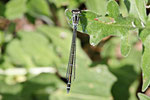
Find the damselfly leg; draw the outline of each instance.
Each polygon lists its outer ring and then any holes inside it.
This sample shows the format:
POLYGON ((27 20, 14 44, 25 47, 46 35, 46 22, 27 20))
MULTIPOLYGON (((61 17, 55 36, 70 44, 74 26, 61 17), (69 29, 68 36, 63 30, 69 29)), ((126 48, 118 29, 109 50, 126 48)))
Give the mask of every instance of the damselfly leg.
POLYGON ((77 30, 77 26, 79 21, 79 14, 82 12, 79 10, 72 10, 72 17, 73 21, 72 19, 73 23, 72 21, 73 25, 73 32, 72 41, 70 53, 68 65, 66 76, 68 82, 67 83, 67 93, 69 93, 71 85, 72 74, 74 74, 74 80, 75 78, 76 63, 76 38, 77 32, 76 34, 77 30), (71 72, 74 70, 74 73, 71 72))

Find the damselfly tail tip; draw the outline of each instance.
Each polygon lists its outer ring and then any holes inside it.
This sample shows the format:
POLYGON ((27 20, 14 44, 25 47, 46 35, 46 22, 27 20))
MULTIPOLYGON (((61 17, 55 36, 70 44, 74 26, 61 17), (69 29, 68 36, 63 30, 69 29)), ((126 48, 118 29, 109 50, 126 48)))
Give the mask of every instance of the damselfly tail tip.
POLYGON ((70 89, 71 83, 67 83, 67 93, 71 92, 70 91, 70 89))
POLYGON ((70 88, 67 88, 67 93, 71 92, 70 91, 70 88))

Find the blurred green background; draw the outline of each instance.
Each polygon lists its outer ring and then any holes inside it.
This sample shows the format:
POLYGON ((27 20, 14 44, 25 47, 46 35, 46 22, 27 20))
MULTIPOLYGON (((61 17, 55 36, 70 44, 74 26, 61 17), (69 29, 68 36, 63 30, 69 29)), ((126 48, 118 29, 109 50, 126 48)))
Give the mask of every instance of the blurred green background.
MULTIPOLYGON (((106 12, 107 0, 0 0, 0 100, 138 100, 136 93, 141 91, 141 71, 140 67, 141 63, 142 45, 136 36, 136 33, 131 36, 131 40, 133 47, 128 57, 122 57, 120 51, 120 38, 111 36, 105 38, 96 46, 91 46, 89 43, 89 36, 85 34, 78 32, 77 45, 77 58, 76 79, 72 83, 71 91, 68 95, 66 92, 66 80, 65 78, 67 67, 70 50, 72 34, 72 29, 68 24, 66 20, 65 13, 65 9, 72 9, 79 8, 83 10, 88 9, 98 13, 105 16, 106 12)), ((118 4, 122 2, 122 0, 117 0, 118 4)))

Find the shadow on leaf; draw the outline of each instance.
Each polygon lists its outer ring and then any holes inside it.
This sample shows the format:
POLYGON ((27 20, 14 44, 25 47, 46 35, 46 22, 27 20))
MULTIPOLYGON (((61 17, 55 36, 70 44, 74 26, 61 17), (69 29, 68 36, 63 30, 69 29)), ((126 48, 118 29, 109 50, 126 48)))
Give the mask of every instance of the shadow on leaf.
POLYGON ((137 79, 137 75, 138 75, 133 68, 133 66, 131 65, 126 65, 120 68, 114 69, 110 69, 111 71, 118 79, 114 84, 111 91, 114 98, 114 100, 128 100, 130 96, 129 89, 133 82, 137 79))

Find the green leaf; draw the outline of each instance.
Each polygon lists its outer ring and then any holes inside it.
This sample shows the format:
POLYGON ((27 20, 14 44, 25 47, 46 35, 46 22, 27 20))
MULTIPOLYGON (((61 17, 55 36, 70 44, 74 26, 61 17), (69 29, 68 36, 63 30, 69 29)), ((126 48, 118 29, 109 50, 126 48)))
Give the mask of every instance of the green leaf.
POLYGON ((30 57, 28 57, 30 56, 26 54, 23 50, 23 48, 22 48, 20 43, 18 39, 15 39, 11 41, 7 46, 6 51, 6 56, 7 54, 9 58, 12 63, 16 65, 25 66, 33 66, 33 64, 30 57))
POLYGON ((149 49, 150 41, 149 43, 150 39, 150 36, 149 31, 150 33, 149 25, 150 27, 150 22, 148 21, 146 25, 144 30, 142 30, 140 34, 140 38, 142 41, 144 49, 143 47, 142 65, 143 78, 143 82, 142 91, 145 91, 148 87, 150 83, 150 77, 149 79, 150 73, 150 64, 149 60, 150 60, 149 58, 150 54, 149 55, 150 47, 149 49))
MULTIPOLYGON (((112 85, 116 80, 116 78, 110 73, 105 65, 100 65, 94 68, 90 68, 89 70, 86 66, 88 65, 81 63, 83 64, 80 64, 78 63, 80 67, 77 68, 77 75, 78 79, 75 80, 72 85, 71 90, 69 94, 67 94, 65 90, 60 90, 55 93, 52 94, 50 100, 110 100, 114 98, 111 95, 111 89, 112 85)), ((82 61, 81 59, 80 61, 82 61)))
POLYGON ((12 63, 18 66, 32 67, 35 66, 55 66, 59 61, 58 57, 55 54, 53 49, 53 45, 49 44, 49 42, 47 38, 38 32, 31 32, 25 31, 21 31, 16 34, 18 35, 20 39, 15 39, 11 42, 8 45, 6 51, 7 54, 12 63), (15 53, 17 52, 18 54, 15 53))
POLYGON ((29 2, 27 4, 27 10, 28 14, 36 18, 42 19, 44 21, 48 24, 53 24, 52 20, 50 19, 51 15, 50 7, 49 6, 47 0, 29 0, 29 2))
POLYGON ((15 32, 16 24, 14 23, 10 23, 7 29, 7 33, 9 34, 13 34, 11 33, 15 32))
POLYGON ((129 52, 131 49, 131 43, 129 41, 129 36, 131 33, 128 32, 127 34, 129 34, 127 36, 123 36, 125 37, 121 39, 121 52, 123 56, 128 56, 129 52))
POLYGON ((36 76, 28 80, 28 82, 29 82, 42 85, 51 85, 55 87, 55 84, 57 88, 62 85, 64 84, 63 81, 60 80, 59 77, 58 77, 54 74, 47 73, 43 73, 41 74, 36 76))
POLYGON ((23 85, 24 87, 21 93, 21 96, 24 97, 23 100, 31 100, 28 98, 31 98, 33 94, 34 94, 34 95, 38 93, 43 94, 41 93, 46 94, 50 94, 54 92, 57 88, 61 89, 64 85, 64 83, 58 78, 60 77, 58 77, 54 74, 47 73, 43 73, 41 74, 40 74, 34 77, 28 79, 23 85))
POLYGON ((41 66, 54 66, 54 65, 57 61, 58 59, 55 54, 53 50, 53 46, 50 44, 49 43, 48 39, 44 36, 38 32, 35 31, 31 32, 25 31, 21 31, 19 32, 18 33, 19 37, 20 35, 21 40, 20 42, 23 49, 25 53, 29 55, 32 59, 32 61, 36 64, 34 65, 41 66))
POLYGON ((0 1, 0 16, 4 16, 5 9, 5 5, 0 1))
MULTIPOLYGON (((120 54, 118 50, 116 50, 120 47, 117 45, 121 44, 119 42, 120 39, 117 37, 112 37, 104 46, 102 50, 102 54, 103 58, 109 58, 108 60, 103 63, 107 63, 109 67, 109 70, 117 77, 117 81, 113 84, 111 91, 112 89, 112 94, 114 98, 114 100, 137 100, 136 93, 139 84, 139 80, 136 78, 140 75, 141 71, 140 68, 141 62, 140 64, 141 58, 141 51, 139 51, 135 48, 133 48, 132 47, 131 52, 127 57, 120 59, 118 59, 119 54, 120 54)), ((135 34, 131 34, 134 35, 129 37, 132 39, 132 44, 134 44, 135 40, 135 38, 137 42, 138 40, 135 36, 135 34)))
POLYGON ((0 65, 1 68, 4 69, 13 68, 14 67, 11 62, 8 56, 6 56, 2 55, 1 58, 3 60, 0 65))
POLYGON ((9 20, 13 20, 17 18, 21 18, 24 14, 26 11, 26 1, 28 0, 13 0, 9 1, 6 5, 6 9, 5 14, 6 18, 11 19, 9 20))
POLYGON ((110 17, 114 18, 118 18, 120 14, 119 7, 119 6, 116 1, 110 0, 107 6, 108 13, 110 17))
MULTIPOLYGON (((139 84, 139 80, 136 78, 139 76, 135 77, 136 79, 137 80, 133 82, 129 88, 129 94, 130 92, 129 100, 137 100, 137 94, 136 96, 137 92, 137 91, 139 84)), ((141 73, 137 74, 140 75, 140 74, 141 73)))
POLYGON ((130 15, 141 20, 142 22, 146 24, 147 17, 146 10, 146 4, 145 0, 129 0, 130 4, 130 15))
MULTIPOLYGON (((132 60, 132 64, 130 61, 129 63, 129 59, 131 62, 131 60, 128 56, 128 58, 121 61, 116 61, 115 59, 111 59, 110 62, 112 63, 108 65, 110 65, 110 69, 111 71, 117 78, 118 79, 116 83, 115 82, 112 88, 112 93, 115 99, 118 100, 129 100, 129 98, 131 98, 131 94, 133 99, 134 98, 135 98, 136 90, 138 87, 139 82, 138 82, 137 78, 140 74, 141 73, 137 73, 135 69, 138 66, 132 65, 134 64, 132 60), (116 62, 118 63, 115 63, 116 62)), ((130 99, 130 100, 134 100, 132 99, 130 99)), ((137 60, 136 61, 137 63, 137 60)))
POLYGON ((3 31, 0 30, 0 49, 4 41, 4 35, 3 31))
POLYGON ((28 13, 35 17, 45 16, 50 17, 51 15, 51 13, 49 9, 48 2, 47 4, 46 0, 29 0, 29 2, 27 4, 28 9, 28 13))
POLYGON ((54 3, 57 8, 60 8, 64 6, 68 6, 66 7, 70 9, 75 9, 79 8, 80 4, 84 3, 86 1, 84 0, 47 0, 51 3, 54 3))
POLYGON ((57 11, 57 15, 59 23, 61 26, 62 27, 68 27, 67 19, 66 21, 65 18, 66 17, 64 11, 66 10, 62 9, 60 9, 57 11))
POLYGON ((149 0, 145 0, 146 4, 150 1, 149 0))
MULTIPOLYGON (((84 4, 86 0, 68 0, 69 3, 68 8, 71 9, 76 9, 80 7, 81 4, 82 6, 83 2, 84 4)), ((62 0, 64 1, 66 0, 62 0)), ((61 0, 59 0, 59 1, 60 1, 61 0)))
POLYGON ((148 87, 150 83, 150 77, 149 79, 150 73, 150 61, 149 63, 150 52, 149 54, 150 49, 149 44, 150 46, 150 35, 149 35, 144 42, 144 52, 142 58, 142 64, 143 78, 143 82, 142 91, 145 91, 148 87))
POLYGON ((60 56, 60 60, 61 58, 62 63, 66 63, 68 62, 69 53, 68 53, 69 51, 71 39, 71 32, 68 30, 63 28, 55 27, 49 27, 45 25, 44 27, 44 25, 37 28, 39 29, 36 29, 50 39, 55 47, 56 48, 54 48, 58 56, 59 54, 60 56), (67 55, 68 57, 66 57, 67 55))
MULTIPOLYGON (((118 2, 116 2, 112 0, 108 3, 108 8, 107 8, 109 16, 116 19, 117 18, 120 16, 119 7, 117 3, 118 2)), ((129 33, 128 32, 126 33, 127 35, 122 38, 121 45, 121 51, 122 55, 127 56, 131 48, 131 44, 129 42, 129 38, 128 40, 129 36, 128 37, 129 33)))
POLYGON ((135 97, 134 93, 135 94, 136 94, 136 90, 138 86, 138 80, 133 86, 133 84, 136 80, 138 76, 139 75, 135 72, 134 67, 133 65, 129 65, 127 62, 126 64, 120 63, 121 65, 119 66, 118 64, 118 68, 112 68, 116 66, 111 66, 111 71, 117 78, 118 79, 116 83, 115 82, 112 88, 112 94, 116 100, 129 100, 130 94, 135 97), (132 88, 132 92, 131 90, 132 88))
POLYGON ((7 94, 16 94, 20 93, 22 89, 22 85, 18 84, 14 85, 9 85, 1 81, 0 82, 0 93, 7 94))
POLYGON ((129 15, 129 11, 130 3, 128 0, 119 0, 120 6, 120 11, 122 15, 122 16, 127 17, 129 15))
POLYGON ((145 95, 146 94, 138 93, 138 98, 139 96, 140 100, 150 100, 150 97, 145 95))
POLYGON ((88 9, 99 14, 104 16, 106 14, 107 6, 106 6, 108 1, 106 0, 86 0, 86 5, 88 9))
MULTIPOLYGON (((126 39, 127 41, 129 36, 130 30, 134 30, 136 29, 132 24, 135 20, 135 19, 128 17, 124 18, 120 17, 113 19, 115 18, 109 17, 100 17, 100 15, 97 15, 97 14, 90 11, 82 11, 81 16, 80 14, 80 19, 78 27, 78 31, 89 34, 90 36, 90 44, 92 45, 96 45, 105 37, 112 35, 121 37, 122 42, 121 45, 122 49, 121 47, 122 54, 123 56, 127 56, 129 52, 131 47, 130 46, 129 42, 125 42, 126 39)), ((72 13, 68 10, 66 10, 66 15, 68 19, 69 24, 72 26, 72 19, 71 21, 72 13)), ((110 2, 108 3, 113 3, 114 1, 110 2)))
MULTIPOLYGON (((49 0, 50 3, 53 3, 57 6, 55 7, 61 8, 59 7, 63 6, 69 5, 69 0, 49 0)), ((75 1, 76 0, 74 0, 74 1, 75 1)))
MULTIPOLYGON (((10 94, 3 94, 2 97, 3 100, 18 100, 22 99, 20 95, 18 94, 14 95, 10 94)), ((28 100, 29 100, 29 99, 28 98, 28 100)))

